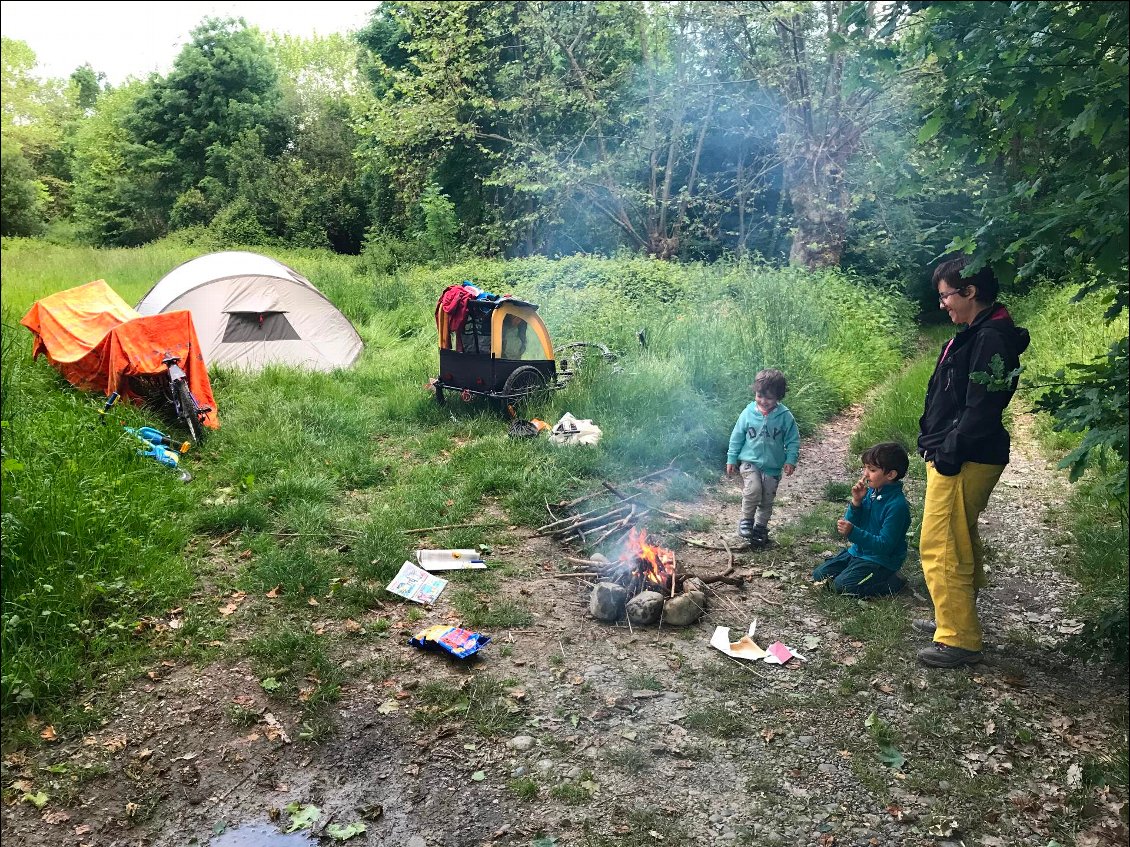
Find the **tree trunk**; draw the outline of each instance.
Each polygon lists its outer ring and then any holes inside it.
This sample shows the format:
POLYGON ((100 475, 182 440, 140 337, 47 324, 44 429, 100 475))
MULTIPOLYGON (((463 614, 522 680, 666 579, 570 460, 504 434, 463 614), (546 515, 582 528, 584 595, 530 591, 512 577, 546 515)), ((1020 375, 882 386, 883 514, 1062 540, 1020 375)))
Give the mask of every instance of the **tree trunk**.
POLYGON ((788 191, 793 210, 794 234, 789 256, 790 264, 811 268, 836 267, 840 263, 846 239, 849 209, 849 196, 843 181, 843 170, 840 165, 810 147, 808 153, 789 162, 788 175, 788 191))

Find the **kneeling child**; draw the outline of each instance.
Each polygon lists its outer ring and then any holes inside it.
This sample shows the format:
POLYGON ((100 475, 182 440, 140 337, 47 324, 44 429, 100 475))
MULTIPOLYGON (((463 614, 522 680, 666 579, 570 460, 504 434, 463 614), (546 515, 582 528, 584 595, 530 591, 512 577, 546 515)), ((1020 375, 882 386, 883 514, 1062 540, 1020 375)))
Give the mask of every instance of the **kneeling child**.
POLYGON ((832 578, 831 586, 836 592, 858 597, 896 594, 906 583, 898 573, 907 555, 906 535, 910 525, 910 513, 901 481, 909 466, 908 452, 896 442, 879 443, 865 451, 860 457, 864 467, 862 478, 851 488, 851 504, 837 524, 838 533, 852 542, 851 546, 815 568, 812 579, 819 581, 832 578))

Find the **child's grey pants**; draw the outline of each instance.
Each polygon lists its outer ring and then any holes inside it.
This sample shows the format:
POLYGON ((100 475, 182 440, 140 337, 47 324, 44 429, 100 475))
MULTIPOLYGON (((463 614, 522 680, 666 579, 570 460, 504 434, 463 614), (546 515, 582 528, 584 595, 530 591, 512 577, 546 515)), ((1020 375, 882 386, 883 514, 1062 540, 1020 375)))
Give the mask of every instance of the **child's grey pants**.
POLYGON ((744 519, 752 519, 757 526, 766 527, 773 510, 773 506, 780 479, 766 474, 754 464, 747 462, 741 462, 740 471, 743 481, 742 515, 744 519))

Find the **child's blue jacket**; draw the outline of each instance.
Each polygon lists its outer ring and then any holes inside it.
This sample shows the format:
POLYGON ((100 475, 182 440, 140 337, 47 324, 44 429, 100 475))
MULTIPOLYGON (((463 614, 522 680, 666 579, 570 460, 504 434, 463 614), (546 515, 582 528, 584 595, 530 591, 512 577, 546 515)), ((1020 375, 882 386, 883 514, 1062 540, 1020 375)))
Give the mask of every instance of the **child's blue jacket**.
POLYGON ((727 456, 727 464, 737 464, 741 461, 753 463, 766 475, 780 478, 785 464, 796 465, 799 453, 800 439, 799 430, 794 417, 785 404, 779 404, 767 415, 763 415, 754 400, 745 408, 739 417, 730 437, 727 456))
POLYGON ((848 551, 850 555, 870 561, 890 571, 896 571, 902 566, 907 554, 906 535, 911 523, 909 507, 903 491, 902 480, 885 484, 878 492, 869 488, 859 507, 849 504, 844 518, 854 525, 848 537, 852 544, 848 551))

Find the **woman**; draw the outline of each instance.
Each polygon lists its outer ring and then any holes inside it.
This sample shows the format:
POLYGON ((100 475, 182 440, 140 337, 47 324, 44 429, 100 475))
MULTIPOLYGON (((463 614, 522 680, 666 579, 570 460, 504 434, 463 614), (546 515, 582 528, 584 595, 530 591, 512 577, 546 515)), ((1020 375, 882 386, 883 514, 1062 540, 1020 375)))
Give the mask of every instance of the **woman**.
POLYGON ((918 659, 928 666, 950 668, 974 664, 982 660, 982 635, 975 604, 977 591, 986 584, 983 565, 983 549, 978 534, 978 519, 1009 458, 1010 438, 1002 423, 1002 414, 1015 392, 1020 355, 1029 347, 1028 330, 1015 326, 1005 306, 995 301, 1000 284, 987 266, 969 277, 961 276, 968 260, 963 255, 940 263, 932 276, 939 303, 954 324, 964 327, 944 346, 928 386, 917 448, 927 463, 927 482, 920 543, 922 569, 935 611, 935 621, 915 621, 915 629, 933 632, 933 645, 918 652, 918 659))

